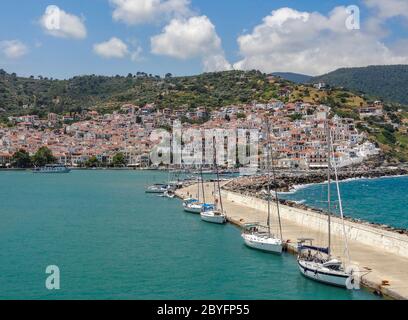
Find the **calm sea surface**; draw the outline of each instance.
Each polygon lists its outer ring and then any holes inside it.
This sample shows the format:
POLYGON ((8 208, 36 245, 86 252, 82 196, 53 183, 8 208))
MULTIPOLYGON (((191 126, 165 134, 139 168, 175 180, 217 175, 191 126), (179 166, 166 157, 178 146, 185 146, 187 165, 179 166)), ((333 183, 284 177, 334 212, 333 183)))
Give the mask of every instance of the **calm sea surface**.
MULTIPOLYGON (((345 215, 351 217, 381 224, 385 224, 399 228, 403 228, 408 229, 408 176, 403 176, 399 177, 391 177, 376 179, 363 179, 340 182, 340 188, 343 201, 343 210, 345 215)), ((321 184, 316 184, 298 190, 294 193, 282 194, 281 197, 303 203, 313 207, 327 209, 327 185, 321 184)), ((337 195, 334 183, 331 187, 334 206, 338 209, 337 195)))
MULTIPOLYGON (((182 212, 180 200, 162 198, 144 193, 144 185, 162 181, 168 176, 157 172, 111 171, 75 171, 65 175, 44 175, 27 172, 0 172, 0 299, 7 299, 341 299, 375 299, 374 295, 364 291, 352 292, 316 283, 303 278, 297 270, 295 257, 288 254, 279 257, 247 249, 242 243, 239 230, 231 225, 221 226, 201 222, 199 216, 182 212), (49 292, 45 287, 45 270, 48 265, 57 265, 61 272, 61 290, 49 292)), ((388 215, 385 211, 386 196, 383 192, 376 195, 383 204, 378 213, 388 215)))

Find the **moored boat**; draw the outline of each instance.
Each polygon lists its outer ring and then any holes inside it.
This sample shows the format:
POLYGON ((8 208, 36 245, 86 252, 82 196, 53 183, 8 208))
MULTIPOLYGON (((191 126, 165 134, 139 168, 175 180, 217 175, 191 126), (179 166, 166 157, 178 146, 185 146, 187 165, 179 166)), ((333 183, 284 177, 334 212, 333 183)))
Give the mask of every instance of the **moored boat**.
MULTIPOLYGON (((279 237, 272 233, 271 228, 271 172, 270 168, 273 167, 273 156, 271 151, 270 130, 269 122, 266 120, 268 138, 266 162, 268 173, 268 182, 267 191, 268 211, 266 232, 264 231, 260 231, 261 226, 257 225, 248 225, 244 230, 242 237, 246 245, 251 248, 266 252, 281 254, 283 249, 282 230, 280 215, 279 199, 277 191, 275 188, 275 199, 277 212, 279 231, 280 236, 279 237)), ((276 184, 276 179, 275 170, 273 169, 274 186, 276 184)))
POLYGON ((50 165, 46 165, 42 167, 38 167, 33 169, 32 172, 35 173, 68 173, 72 170, 67 167, 68 166, 57 164, 54 164, 50 165))
POLYGON ((169 186, 165 184, 157 184, 150 186, 144 191, 147 193, 163 194, 167 191, 169 186))
MULTIPOLYGON (((216 183, 214 182, 214 190, 213 192, 215 205, 209 206, 203 206, 202 210, 200 214, 202 220, 206 222, 218 224, 223 224, 227 222, 227 218, 223 208, 222 198, 221 193, 219 173, 218 170, 215 143, 215 137, 213 140, 214 166, 216 171, 217 179, 216 183), (216 186, 215 188, 217 182, 218 196, 218 200, 216 197, 216 186), (220 207, 218 210, 218 203, 220 207)), ((203 191, 204 194, 204 188, 203 191)))
POLYGON ((194 199, 189 199, 191 200, 184 201, 183 204, 184 211, 191 213, 195 213, 198 214, 201 212, 203 204, 198 201, 200 200, 194 199))
POLYGON ((282 243, 281 239, 273 236, 268 232, 260 232, 257 225, 250 225, 252 226, 247 226, 241 236, 244 240, 245 245, 253 249, 254 249, 266 252, 273 253, 281 254, 283 249, 282 243))
POLYGON ((345 229, 343 210, 342 204, 336 164, 334 160, 332 165, 332 158, 334 151, 329 123, 329 121, 326 121, 327 139, 327 178, 327 199, 328 207, 327 211, 328 223, 328 247, 313 246, 312 239, 299 239, 298 250, 298 257, 297 259, 300 272, 307 278, 327 284, 341 287, 349 289, 359 289, 358 283, 355 278, 356 275, 352 269, 347 270, 344 263, 333 257, 331 245, 331 194, 330 190, 332 174, 330 169, 334 168, 335 179, 340 215, 343 225, 343 235, 345 246, 345 252, 347 256, 347 262, 350 263, 350 259, 348 247, 347 235, 345 229))
POLYGON ((329 248, 322 248, 313 246, 312 239, 301 239, 301 244, 298 249, 299 251, 298 266, 301 273, 306 277, 313 280, 327 284, 342 287, 347 287, 352 280, 352 274, 345 271, 342 262, 336 259, 331 258, 329 248), (303 244, 307 241, 311 241, 309 245, 303 244))
POLYGON ((226 214, 219 210, 211 210, 207 211, 203 210, 200 214, 201 218, 203 221, 217 224, 223 224, 227 222, 226 214))

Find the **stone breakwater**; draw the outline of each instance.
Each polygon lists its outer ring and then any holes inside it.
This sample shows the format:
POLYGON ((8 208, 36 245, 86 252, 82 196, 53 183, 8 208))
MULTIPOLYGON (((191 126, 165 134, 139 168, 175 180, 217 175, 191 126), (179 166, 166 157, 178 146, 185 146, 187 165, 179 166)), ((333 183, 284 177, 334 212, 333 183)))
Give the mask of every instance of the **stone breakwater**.
MULTIPOLYGON (((283 171, 277 170, 276 175, 276 181, 271 183, 271 189, 281 192, 288 192, 292 190, 297 186, 320 183, 327 181, 327 170, 311 171, 283 171)), ((357 179, 366 178, 377 178, 389 176, 395 176, 408 175, 408 168, 404 167, 378 167, 380 168, 368 169, 357 169, 339 170, 338 174, 339 180, 357 179)), ((261 192, 267 189, 268 177, 264 175, 260 176, 242 177, 235 179, 225 187, 228 190, 236 192, 250 192, 254 194, 261 192)))
MULTIPOLYGON (((292 190, 297 186, 317 183, 321 183, 327 181, 327 172, 320 171, 318 172, 304 172, 300 173, 286 172, 278 172, 276 178, 276 183, 271 183, 271 188, 283 192, 288 192, 292 190)), ((243 177, 237 178, 224 185, 223 189, 241 194, 245 196, 250 196, 261 199, 266 200, 267 176, 254 176, 252 177, 243 177)), ((388 168, 379 168, 368 170, 359 170, 353 171, 349 170, 339 172, 339 179, 344 181, 349 179, 376 178, 391 176, 395 176, 408 175, 408 169, 404 168, 388 168)), ((345 219, 348 221, 358 223, 367 226, 371 226, 383 230, 393 232, 404 235, 408 235, 408 229, 395 228, 384 224, 379 224, 346 216, 345 219)), ((293 201, 280 199, 280 203, 289 207, 306 210, 310 210, 310 207, 293 201)), ((313 211, 324 215, 328 215, 325 211, 314 207, 313 211)))

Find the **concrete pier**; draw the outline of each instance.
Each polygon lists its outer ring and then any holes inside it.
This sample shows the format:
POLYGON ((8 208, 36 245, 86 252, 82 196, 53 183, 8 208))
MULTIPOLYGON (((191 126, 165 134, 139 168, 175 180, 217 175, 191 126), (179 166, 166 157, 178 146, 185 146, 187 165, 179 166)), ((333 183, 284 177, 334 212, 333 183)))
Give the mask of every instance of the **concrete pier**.
MULTIPOLYGON (((358 223, 346 221, 346 231, 350 250, 351 264, 359 268, 362 278, 362 285, 389 298, 398 299, 408 299, 408 236, 388 231, 358 223)), ((297 238, 315 238, 314 244, 323 246, 327 245, 328 234, 327 229, 327 216, 321 214, 312 210, 304 210, 283 205, 280 205, 280 210, 283 229, 283 237, 289 252, 297 253, 297 238)), ((261 199, 223 190, 223 203, 229 222, 241 227, 245 224, 258 222, 266 225, 267 215, 267 202, 261 199)), ((332 217, 332 247, 334 256, 344 258, 344 245, 342 225, 340 218, 332 217)), ((196 196, 197 186, 193 185, 177 191, 177 195, 181 198, 185 198, 189 195, 196 196)), ((271 204, 273 230, 277 231, 277 223, 276 204, 271 204)), ((212 199, 213 183, 205 183, 205 193, 207 199, 212 199)))

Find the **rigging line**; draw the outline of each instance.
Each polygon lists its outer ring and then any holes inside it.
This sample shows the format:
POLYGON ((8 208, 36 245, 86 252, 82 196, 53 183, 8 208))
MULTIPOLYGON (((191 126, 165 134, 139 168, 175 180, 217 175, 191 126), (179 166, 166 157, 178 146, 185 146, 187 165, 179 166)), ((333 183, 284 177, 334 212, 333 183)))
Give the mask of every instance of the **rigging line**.
POLYGON ((269 237, 271 237, 271 217, 270 213, 271 211, 270 202, 271 198, 270 175, 270 147, 269 136, 270 132, 268 118, 266 118, 267 128, 267 133, 268 137, 267 142, 268 140, 267 147, 267 157, 266 161, 267 173, 267 188, 268 206, 267 204, 268 213, 267 222, 269 237))
MULTIPOLYGON (((277 184, 276 173, 275 168, 273 162, 274 162, 273 151, 271 150, 270 129, 270 125, 269 120, 267 117, 268 135, 268 158, 270 157, 271 162, 272 160, 272 170, 273 182, 275 187, 274 189, 276 205, 278 218, 279 229, 280 237, 283 243, 282 225, 281 224, 280 210, 279 197, 277 190, 277 184)), ((268 195, 270 198, 270 192, 269 190, 268 195)), ((270 188, 270 184, 268 181, 268 185, 270 188)), ((270 168, 268 165, 268 171, 270 171, 269 168, 270 168)))
POLYGON ((205 196, 205 189, 204 180, 202 166, 200 167, 201 169, 200 168, 201 179, 202 193, 203 199, 203 203, 206 203, 205 196))
MULTIPOLYGON (((333 158, 333 165, 336 181, 335 180, 336 184, 337 193, 339 204, 339 209, 342 222, 342 226, 343 234, 345 241, 345 246, 348 264, 350 264, 350 257, 348 241, 345 224, 343 211, 342 200, 340 189, 340 187, 338 177, 338 172, 336 163, 333 158)), ((331 148, 334 157, 334 151, 333 144, 331 144, 331 148)), ((332 139, 331 135, 329 139, 332 139)))
POLYGON ((197 175, 197 199, 199 203, 200 199, 200 183, 201 185, 200 179, 200 175, 197 175))
POLYGON ((328 213, 328 252, 330 257, 331 255, 331 160, 330 162, 331 156, 331 134, 330 129, 329 120, 326 120, 327 148, 327 167, 328 165, 327 176, 328 180, 327 183, 327 187, 328 207, 327 206, 328 213))
POLYGON ((217 163, 216 149, 215 144, 215 137, 213 138, 214 156, 214 163, 216 171, 217 181, 218 190, 220 206, 221 208, 221 213, 224 213, 223 205, 222 200, 221 194, 220 183, 219 175, 217 163))

